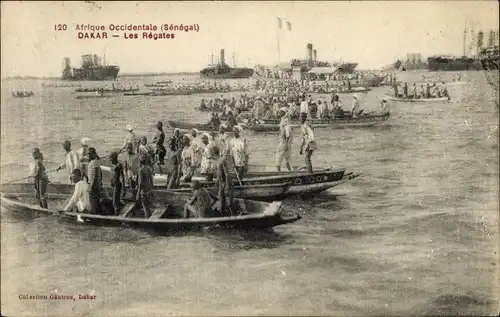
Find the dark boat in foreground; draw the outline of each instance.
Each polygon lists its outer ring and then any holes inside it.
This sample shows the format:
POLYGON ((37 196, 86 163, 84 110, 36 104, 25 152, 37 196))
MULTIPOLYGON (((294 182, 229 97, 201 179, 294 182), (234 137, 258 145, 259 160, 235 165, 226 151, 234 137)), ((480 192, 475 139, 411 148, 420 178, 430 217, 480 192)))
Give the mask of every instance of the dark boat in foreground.
MULTIPOLYGON (((39 208, 32 189, 26 190, 24 184, 10 184, 2 186, 2 194, 1 201, 2 207, 16 214, 33 216, 46 215, 55 215, 72 222, 78 222, 97 225, 112 226, 130 225, 131 226, 161 231, 194 230, 209 227, 250 228, 268 228, 297 221, 302 217, 294 212, 287 212, 283 210, 280 202, 267 203, 248 200, 235 199, 231 208, 233 216, 181 219, 188 196, 184 194, 162 191, 163 199, 153 201, 152 215, 146 219, 142 212, 132 200, 127 203, 120 215, 101 215, 85 213, 65 212, 61 211, 71 194, 58 191, 60 189, 65 190, 57 186, 48 186, 47 191, 49 209, 39 208)), ((214 203, 214 213, 218 212, 220 204, 214 203)), ((67 184, 66 190, 72 186, 67 184)), ((108 189, 108 196, 111 190, 108 189)))

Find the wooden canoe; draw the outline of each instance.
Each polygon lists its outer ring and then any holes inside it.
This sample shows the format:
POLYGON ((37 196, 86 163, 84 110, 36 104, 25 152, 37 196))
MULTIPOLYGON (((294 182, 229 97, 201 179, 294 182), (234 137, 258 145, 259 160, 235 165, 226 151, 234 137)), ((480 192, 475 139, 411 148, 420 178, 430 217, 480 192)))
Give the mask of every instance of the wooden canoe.
MULTIPOLYGON (((363 127, 367 127, 375 125, 387 121, 390 117, 390 113, 384 113, 386 114, 372 115, 366 115, 355 118, 350 117, 330 119, 313 119, 312 124, 314 128, 340 128, 363 127)), ((258 120, 262 122, 255 125, 248 125, 244 127, 247 129, 256 132, 266 132, 279 131, 279 120, 275 119, 270 119, 266 120, 258 120)), ((296 121, 291 123, 291 128, 297 128, 301 125, 296 121)))
POLYGON ((48 186, 47 191, 49 209, 40 208, 36 203, 35 194, 31 191, 22 191, 14 186, 9 186, 12 191, 6 192, 2 184, 1 207, 16 214, 27 216, 54 215, 71 222, 97 225, 112 226, 130 225, 136 227, 161 231, 195 230, 207 227, 252 228, 267 228, 297 221, 302 217, 294 212, 283 210, 280 202, 267 203, 240 199, 235 199, 231 208, 233 216, 205 218, 182 218, 184 207, 188 197, 184 194, 163 191, 163 200, 153 200, 152 216, 145 218, 142 212, 134 202, 128 202, 120 215, 101 215, 85 213, 67 212, 61 212, 71 193, 63 193, 57 192, 58 187, 48 186))
POLYGON ((418 99, 410 98, 399 98, 392 96, 385 95, 383 98, 386 100, 398 101, 403 102, 425 103, 440 102, 446 102, 450 101, 450 97, 443 97, 437 98, 439 97, 431 98, 416 98, 418 99))
POLYGON ((110 98, 114 96, 106 95, 80 95, 75 97, 77 99, 101 99, 110 98))
POLYGON ((76 89, 75 92, 101 92, 101 91, 105 93, 114 93, 131 92, 135 92, 140 90, 138 88, 130 89, 109 89, 91 88, 78 88, 80 89, 76 89))
MULTIPOLYGON (((238 195, 248 195, 257 200, 269 200, 263 198, 267 193, 263 190, 269 191, 275 191, 270 187, 255 187, 253 186, 268 185, 284 186, 282 184, 291 184, 287 190, 276 197, 276 200, 284 198, 299 193, 303 194, 310 193, 316 193, 338 185, 343 183, 346 169, 342 168, 336 169, 317 169, 311 174, 306 171, 278 172, 268 172, 254 173, 249 176, 245 175, 241 180, 243 186, 240 185, 237 178, 233 175, 233 188, 238 188, 243 192, 238 195), (262 191, 258 197, 255 191, 262 191), (244 192, 249 190, 249 194, 244 192), (324 185, 317 185, 324 183, 324 185)), ((164 185, 167 180, 167 175, 155 174, 154 179, 154 183, 164 185)), ((206 182, 204 177, 193 177, 192 180, 199 180, 204 187, 215 187, 215 182, 206 182)), ((186 183, 181 180, 180 187, 185 188, 189 187, 191 183, 186 183)), ((103 172, 109 171, 109 167, 100 166, 103 172)))

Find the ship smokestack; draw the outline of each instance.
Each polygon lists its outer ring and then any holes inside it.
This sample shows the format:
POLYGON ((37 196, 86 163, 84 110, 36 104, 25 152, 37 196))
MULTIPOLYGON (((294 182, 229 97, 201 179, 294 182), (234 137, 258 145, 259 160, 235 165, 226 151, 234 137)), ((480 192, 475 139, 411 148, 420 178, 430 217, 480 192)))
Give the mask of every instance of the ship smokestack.
POLYGON ((220 60, 221 64, 225 64, 225 60, 224 49, 221 49, 220 52, 220 60))
POLYGON ((313 50, 313 61, 316 62, 317 60, 317 50, 313 50))
POLYGON ((312 64, 312 57, 313 45, 310 43, 309 42, 306 46, 307 52, 307 62, 310 67, 312 64))

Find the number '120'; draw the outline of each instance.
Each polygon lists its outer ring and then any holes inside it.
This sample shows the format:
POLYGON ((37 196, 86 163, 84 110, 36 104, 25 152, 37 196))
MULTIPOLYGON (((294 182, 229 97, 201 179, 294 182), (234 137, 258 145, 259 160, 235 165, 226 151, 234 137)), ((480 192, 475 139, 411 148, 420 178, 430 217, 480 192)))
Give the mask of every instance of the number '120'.
POLYGON ((67 30, 67 25, 65 24, 55 24, 54 26, 54 30, 59 31, 63 31, 67 30))

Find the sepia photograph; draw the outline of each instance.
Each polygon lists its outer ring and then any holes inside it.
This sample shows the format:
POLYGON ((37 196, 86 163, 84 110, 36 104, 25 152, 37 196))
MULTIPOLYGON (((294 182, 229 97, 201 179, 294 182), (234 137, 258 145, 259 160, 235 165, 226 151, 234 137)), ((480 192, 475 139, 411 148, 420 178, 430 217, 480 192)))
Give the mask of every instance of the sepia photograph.
POLYGON ((0 225, 1 269, 0 316, 142 316, 496 316, 500 314, 499 145, 499 1, 438 1, 1 1, 0 225))

